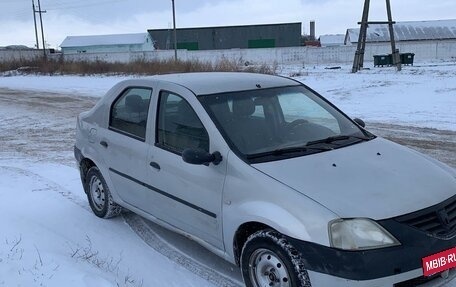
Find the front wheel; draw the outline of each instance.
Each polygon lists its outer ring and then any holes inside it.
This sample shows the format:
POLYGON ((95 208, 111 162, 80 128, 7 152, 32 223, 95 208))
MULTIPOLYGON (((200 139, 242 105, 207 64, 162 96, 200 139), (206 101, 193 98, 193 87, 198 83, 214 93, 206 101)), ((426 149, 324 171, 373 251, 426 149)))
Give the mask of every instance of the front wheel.
POLYGON ((113 201, 110 191, 100 171, 97 167, 93 167, 88 170, 86 178, 86 187, 88 199, 91 208, 95 215, 101 218, 109 218, 114 217, 118 215, 122 212, 122 208, 113 201))
POLYGON ((301 254, 286 240, 284 236, 277 232, 272 230, 263 230, 252 234, 248 239, 243 248, 241 256, 241 270, 244 281, 247 287, 261 287, 265 286, 282 287, 310 287, 311 283, 307 272, 304 268, 303 260, 301 254))

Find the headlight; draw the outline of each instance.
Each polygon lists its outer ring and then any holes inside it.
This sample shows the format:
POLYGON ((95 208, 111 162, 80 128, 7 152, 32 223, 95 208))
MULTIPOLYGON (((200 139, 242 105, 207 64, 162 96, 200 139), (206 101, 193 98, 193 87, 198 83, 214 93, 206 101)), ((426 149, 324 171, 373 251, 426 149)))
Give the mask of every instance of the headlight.
POLYGON ((329 223, 329 234, 332 248, 333 247, 346 250, 360 250, 382 248, 391 246, 400 245, 399 241, 381 226, 372 220, 366 219, 338 219, 329 223))

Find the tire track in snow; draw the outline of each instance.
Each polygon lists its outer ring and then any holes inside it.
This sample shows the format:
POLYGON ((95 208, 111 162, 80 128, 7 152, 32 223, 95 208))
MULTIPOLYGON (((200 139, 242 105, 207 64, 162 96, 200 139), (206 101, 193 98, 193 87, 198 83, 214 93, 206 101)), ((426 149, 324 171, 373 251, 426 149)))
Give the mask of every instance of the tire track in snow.
POLYGON ((170 245, 159 236, 156 233, 141 217, 131 212, 123 214, 125 221, 132 229, 139 236, 143 239, 145 243, 164 256, 195 274, 217 286, 224 287, 243 287, 242 283, 237 282, 206 266, 200 263, 196 260, 186 255, 170 245))
POLYGON ((25 169, 17 167, 10 166, 0 165, 0 170, 10 171, 24 176, 33 179, 34 181, 43 183, 47 187, 43 189, 35 189, 31 192, 40 192, 47 191, 54 192, 60 195, 66 199, 72 202, 85 210, 91 213, 92 212, 87 201, 84 200, 75 196, 74 196, 73 192, 58 184, 49 179, 25 169))
MULTIPOLYGON (((177 264, 213 284, 222 287, 242 287, 243 285, 239 282, 234 281, 218 272, 202 264, 171 246, 158 235, 155 232, 141 217, 131 212, 127 212, 122 215, 125 222, 148 246, 177 264)), ((61 185, 49 179, 24 168, 2 165, 0 160, 0 172, 8 172, 33 179, 34 182, 39 182, 45 186, 44 188, 34 189, 30 191, 35 192, 53 192, 58 194, 92 214, 92 212, 86 200, 74 196, 74 193, 61 185)))

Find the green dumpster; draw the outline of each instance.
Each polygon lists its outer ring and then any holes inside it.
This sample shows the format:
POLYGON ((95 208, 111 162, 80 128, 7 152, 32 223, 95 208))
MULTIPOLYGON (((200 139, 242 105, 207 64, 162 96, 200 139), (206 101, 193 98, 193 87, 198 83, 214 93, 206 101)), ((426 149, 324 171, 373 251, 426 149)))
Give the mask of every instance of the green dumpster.
POLYGON ((415 53, 401 53, 400 55, 401 63, 404 65, 412 65, 413 67, 415 53))
POLYGON ((376 67, 391 66, 393 63, 392 59, 392 55, 390 54, 388 55, 374 55, 374 67, 376 67))

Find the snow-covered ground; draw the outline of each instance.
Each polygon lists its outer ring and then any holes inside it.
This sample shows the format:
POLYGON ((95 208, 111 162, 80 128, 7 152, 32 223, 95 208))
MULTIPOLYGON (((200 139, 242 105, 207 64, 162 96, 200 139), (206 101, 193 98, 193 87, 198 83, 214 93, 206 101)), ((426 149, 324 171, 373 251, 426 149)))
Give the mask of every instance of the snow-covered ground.
POLYGON ((163 256, 145 244, 120 217, 112 220, 100 220, 92 214, 81 191, 81 186, 76 169, 59 164, 41 163, 20 160, 0 159, 0 286, 11 287, 18 286, 31 287, 38 286, 103 287, 126 286, 130 287, 143 286, 193 286, 197 287, 213 285, 163 256))
MULTIPOLYGON (((148 246, 122 218, 103 220, 96 217, 91 213, 81 187, 78 172, 72 161, 72 137, 74 126, 74 117, 81 108, 87 108, 96 101, 90 98, 83 102, 73 96, 87 96, 100 97, 113 85, 126 77, 31 76, 0 77, 0 87, 9 97, 0 98, 0 286, 86 286, 90 287, 139 286, 221 286, 194 274, 189 267, 184 267, 148 246), (40 91, 54 93, 33 102, 34 97, 40 96, 40 91)), ((281 68, 281 74, 288 76, 292 75, 324 95, 352 117, 360 117, 370 122, 396 123, 411 126, 429 127, 456 131, 456 66, 428 66, 422 67, 406 67, 399 73, 390 68, 365 70, 355 75, 349 73, 350 67, 345 66, 338 70, 328 70, 323 67, 308 67, 290 66, 281 68)), ((456 287, 456 283, 449 283, 446 287, 456 287)))

